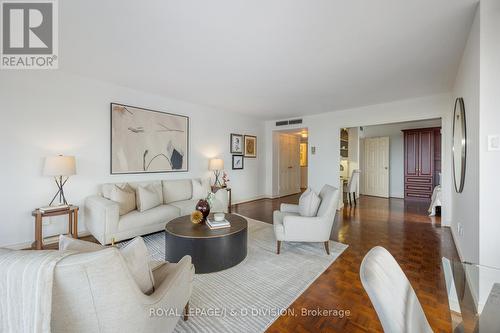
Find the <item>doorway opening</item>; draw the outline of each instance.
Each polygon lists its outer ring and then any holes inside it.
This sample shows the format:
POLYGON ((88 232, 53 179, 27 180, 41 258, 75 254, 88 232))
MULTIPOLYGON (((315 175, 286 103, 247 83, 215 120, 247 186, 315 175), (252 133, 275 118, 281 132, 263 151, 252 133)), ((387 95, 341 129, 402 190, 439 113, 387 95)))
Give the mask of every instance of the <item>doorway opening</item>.
POLYGON ((359 187, 359 163, 359 143, 360 129, 356 126, 351 128, 341 128, 340 131, 340 183, 343 190, 343 194, 339 199, 339 209, 343 207, 344 203, 356 204, 360 194, 359 187))
POLYGON ((298 128, 298 129, 278 131, 273 132, 273 197, 280 197, 299 193, 308 186, 308 132, 307 128, 298 128))
POLYGON ((402 198, 406 207, 416 206, 430 208, 428 213, 432 216, 441 212, 441 172, 442 168, 441 157, 441 135, 442 119, 432 119, 348 128, 341 129, 340 138, 340 175, 341 181, 344 185, 344 197, 340 206, 348 201, 347 194, 345 189, 355 170, 359 170, 359 183, 355 196, 361 195, 385 198, 402 198))

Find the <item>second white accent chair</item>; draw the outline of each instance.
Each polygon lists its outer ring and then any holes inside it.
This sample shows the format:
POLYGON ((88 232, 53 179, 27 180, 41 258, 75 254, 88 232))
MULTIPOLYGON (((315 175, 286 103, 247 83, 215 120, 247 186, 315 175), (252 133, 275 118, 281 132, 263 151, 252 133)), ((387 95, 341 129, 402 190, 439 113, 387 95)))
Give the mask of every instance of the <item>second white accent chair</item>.
POLYGON ((408 279, 392 255, 383 247, 378 246, 371 249, 362 261, 360 269, 360 276, 363 287, 367 292, 381 322, 384 332, 389 333, 399 333, 403 332, 412 333, 429 333, 433 332, 427 320, 421 305, 408 279))
POLYGON ((358 191, 358 187, 360 174, 360 170, 356 169, 357 170, 353 170, 352 174, 347 185, 347 186, 344 187, 344 192, 348 194, 349 205, 352 206, 352 200, 354 201, 354 205, 357 205, 356 196, 356 192, 358 191), (351 199, 351 194, 353 194, 353 199, 351 199))
POLYGON ((274 231, 277 242, 277 254, 280 254, 281 242, 285 241, 300 242, 323 242, 328 255, 329 253, 329 242, 331 231, 333 227, 336 211, 337 204, 339 199, 339 190, 333 186, 325 185, 319 193, 321 200, 316 216, 310 217, 304 217, 299 215, 299 206, 290 204, 281 204, 280 211, 274 211, 273 218, 274 231))

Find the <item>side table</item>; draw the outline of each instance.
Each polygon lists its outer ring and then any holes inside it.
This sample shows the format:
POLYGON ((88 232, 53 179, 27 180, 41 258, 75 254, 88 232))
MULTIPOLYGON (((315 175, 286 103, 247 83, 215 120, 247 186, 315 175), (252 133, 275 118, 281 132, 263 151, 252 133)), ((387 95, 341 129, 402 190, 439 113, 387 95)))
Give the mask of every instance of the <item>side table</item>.
POLYGON ((232 197, 231 188, 223 187, 212 186, 212 192, 215 193, 220 189, 225 189, 228 193, 228 213, 232 213, 232 197))
POLYGON ((68 215, 68 232, 73 238, 78 239, 78 212, 79 208, 78 206, 70 205, 68 208, 60 210, 43 212, 39 209, 35 209, 31 215, 35 217, 35 242, 32 243, 32 248, 38 250, 42 250, 43 248, 42 219, 45 217, 50 217, 57 216, 68 215))

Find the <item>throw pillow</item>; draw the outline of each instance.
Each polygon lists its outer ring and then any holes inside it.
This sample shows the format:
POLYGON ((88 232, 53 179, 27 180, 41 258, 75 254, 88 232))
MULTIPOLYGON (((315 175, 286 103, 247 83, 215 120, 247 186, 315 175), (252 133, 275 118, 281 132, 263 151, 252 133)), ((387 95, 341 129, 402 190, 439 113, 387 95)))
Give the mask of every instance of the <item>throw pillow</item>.
POLYGON ((154 184, 150 184, 146 186, 138 186, 136 192, 137 209, 141 212, 145 211, 152 208, 156 207, 162 204, 162 197, 161 199, 162 191, 161 186, 155 186, 154 184))
POLYGON ((312 190, 309 187, 301 196, 299 199, 299 212, 300 216, 307 217, 312 217, 316 216, 321 200, 317 194, 312 190))
POLYGON ((95 243, 81 240, 72 238, 65 235, 59 235, 59 250, 67 250, 81 252, 91 252, 101 250, 107 247, 100 244, 95 243))
POLYGON ((127 184, 125 187, 121 188, 115 185, 112 189, 110 195, 110 200, 117 202, 119 205, 119 216, 124 215, 136 209, 136 195, 134 190, 127 184))
MULTIPOLYGON (((154 280, 151 267, 150 255, 142 237, 135 237, 130 243, 119 249, 128 269, 141 291, 146 294, 151 294, 154 290, 154 280)), ((67 250, 81 252, 92 252, 101 250, 107 248, 104 246, 99 244, 76 239, 63 235, 59 235, 59 250, 67 250)), ((159 263, 154 263, 155 267, 159 267, 159 263)))
POLYGON ((205 199, 210 191, 211 193, 210 181, 209 179, 201 180, 196 179, 192 179, 192 187, 193 189, 192 200, 196 200, 205 199))
POLYGON ((142 237, 137 237, 120 249, 120 251, 125 261, 132 276, 143 293, 150 294, 154 291, 154 279, 150 265, 151 257, 142 237))

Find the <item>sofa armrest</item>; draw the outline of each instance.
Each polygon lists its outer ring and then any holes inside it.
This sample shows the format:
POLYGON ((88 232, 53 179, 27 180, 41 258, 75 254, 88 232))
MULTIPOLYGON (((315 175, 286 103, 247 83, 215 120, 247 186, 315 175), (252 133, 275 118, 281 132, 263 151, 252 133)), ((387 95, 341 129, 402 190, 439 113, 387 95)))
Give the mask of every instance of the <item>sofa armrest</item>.
POLYGON ((110 242, 110 236, 117 232, 118 228, 119 214, 119 204, 103 197, 95 195, 86 198, 85 203, 85 224, 90 233, 102 244, 106 244, 110 242))
POLYGON ((329 240, 333 223, 333 219, 331 222, 326 220, 324 217, 311 217, 291 216, 289 215, 284 217, 283 223, 285 238, 288 241, 322 242, 329 240))
POLYGON ((292 204, 282 203, 280 206, 280 211, 282 212, 299 213, 299 206, 294 204, 292 204))

